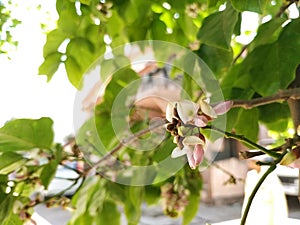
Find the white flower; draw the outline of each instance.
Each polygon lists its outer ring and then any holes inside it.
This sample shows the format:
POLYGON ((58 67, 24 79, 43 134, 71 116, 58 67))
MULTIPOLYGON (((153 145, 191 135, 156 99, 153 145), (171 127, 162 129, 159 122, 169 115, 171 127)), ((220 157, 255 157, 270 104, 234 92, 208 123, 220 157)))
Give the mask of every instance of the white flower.
POLYGON ((175 148, 172 152, 171 156, 172 158, 176 158, 182 156, 186 154, 189 165, 192 169, 194 169, 203 161, 204 155, 204 149, 203 147, 205 143, 203 140, 196 136, 188 136, 184 138, 182 142, 183 146, 182 150, 178 147, 175 148))

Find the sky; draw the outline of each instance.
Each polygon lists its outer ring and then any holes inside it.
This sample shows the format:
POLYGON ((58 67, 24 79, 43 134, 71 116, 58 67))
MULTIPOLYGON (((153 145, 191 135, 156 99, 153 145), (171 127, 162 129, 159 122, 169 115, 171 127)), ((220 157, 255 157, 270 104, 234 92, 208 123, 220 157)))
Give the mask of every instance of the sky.
POLYGON ((57 17, 55 10, 55 0, 42 1, 45 7, 40 11, 33 9, 40 1, 35 0, 27 1, 18 1, 14 0, 14 2, 18 2, 19 6, 13 13, 23 23, 15 29, 14 37, 19 41, 18 50, 11 54, 11 60, 8 60, 6 56, 0 55, 0 124, 1 128, 7 121, 16 118, 30 118, 51 117, 54 121, 55 141, 62 142, 67 135, 74 133, 73 126, 73 106, 76 90, 69 82, 63 68, 60 68, 48 84, 46 76, 38 76, 38 66, 43 62, 42 53, 43 46, 46 40, 46 36, 41 32, 40 21, 47 22, 55 24, 55 20, 57 17), (51 12, 48 15, 45 10, 51 12), (49 20, 51 17, 53 21, 49 20))

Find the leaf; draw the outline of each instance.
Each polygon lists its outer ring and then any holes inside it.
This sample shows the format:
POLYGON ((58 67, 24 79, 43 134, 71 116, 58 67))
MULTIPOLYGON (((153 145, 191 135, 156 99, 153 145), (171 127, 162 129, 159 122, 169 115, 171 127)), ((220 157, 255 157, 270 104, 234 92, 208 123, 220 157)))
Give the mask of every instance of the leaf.
POLYGON ((267 4, 269 4, 270 1, 268 0, 236 0, 231 0, 231 2, 234 8, 239 11, 250 11, 254 12, 261 13, 263 12, 267 4))
POLYGON ((44 58, 45 58, 50 55, 57 52, 59 47, 67 37, 67 36, 63 31, 59 29, 54 29, 56 30, 52 30, 51 32, 47 34, 47 39, 45 44, 43 48, 43 54, 44 58))
POLYGON ((90 66, 93 62, 95 58, 93 49, 94 47, 92 43, 86 39, 84 38, 73 38, 75 39, 71 39, 67 46, 66 53, 67 57, 71 57, 76 60, 77 63, 80 67, 82 72, 84 73, 90 66))
POLYGON ((201 42, 214 47, 229 50, 231 49, 230 41, 231 43, 231 37, 233 33, 234 28, 238 19, 238 13, 232 8, 230 4, 227 4, 226 10, 212 14, 205 18, 201 27, 198 33, 198 38, 201 42))
POLYGON ((0 163, 1 161, 0 168, 0 174, 5 174, 5 175, 10 173, 21 167, 26 161, 27 160, 23 158, 23 156, 14 152, 6 152, 1 155, 0 156, 0 163))
POLYGON ((80 87, 80 83, 82 79, 83 75, 83 73, 82 69, 78 63, 75 59, 69 56, 66 60, 65 62, 65 66, 68 77, 69 80, 74 87, 78 88, 80 87))
POLYGON ((263 45, 256 48, 252 51, 244 61, 240 73, 243 74, 248 72, 252 82, 251 85, 254 90, 262 96, 266 96, 274 94, 280 89, 286 88, 295 78, 295 71, 300 62, 300 18, 294 20, 284 27, 277 41, 271 44, 263 45))
POLYGON ((116 204, 112 201, 106 201, 108 200, 104 201, 102 209, 99 211, 99 215, 96 218, 96 224, 101 225, 105 224, 106 225, 116 225, 120 224, 121 220, 120 212, 119 211, 116 204))
POLYGON ((28 150, 35 148, 49 149, 52 144, 54 135, 52 130, 52 126, 53 122, 50 118, 44 117, 39 119, 20 119, 12 120, 6 123, 0 130, 0 151, 7 152, 7 151, 28 150))
POLYGON ((230 68, 233 58, 233 52, 211 46, 205 45, 207 44, 202 44, 200 48, 197 53, 199 56, 208 66, 214 73, 214 75, 218 78, 222 77, 222 73, 223 74, 230 68))
POLYGON ((198 211, 200 199, 200 195, 191 194, 188 198, 188 202, 189 202, 185 209, 183 213, 183 218, 182 225, 189 225, 196 215, 198 211))
POLYGON ((128 198, 126 202, 125 201, 124 209, 127 220, 128 221, 128 225, 137 225, 139 222, 141 215, 141 205, 143 200, 144 192, 144 187, 133 186, 129 186, 127 189, 127 194, 128 198))
POLYGON ((282 24, 286 21, 284 18, 275 18, 259 26, 257 33, 254 40, 251 43, 251 45, 257 46, 271 43, 277 40, 280 32, 282 28, 282 24))
POLYGON ((13 209, 13 205, 15 201, 16 197, 13 196, 12 193, 8 194, 4 193, 5 192, 0 191, 0 211, 1 225, 4 224, 9 224, 10 220, 9 222, 10 217, 12 214, 13 209))
POLYGON ((55 158, 50 161, 49 163, 44 166, 40 175, 40 178, 42 183, 45 188, 46 189, 47 189, 51 181, 54 177, 56 173, 57 169, 58 166, 61 161, 62 153, 63 150, 61 146, 59 145, 57 145, 54 151, 55 158))
MULTIPOLYGON (((100 182, 100 177, 96 176, 94 176, 86 179, 83 185, 79 191, 73 196, 72 200, 72 204, 76 206, 76 211, 74 212, 70 221, 69 224, 75 225, 80 224, 85 224, 80 222, 83 216, 86 216, 91 217, 88 211, 89 203, 89 202, 95 191, 95 190, 98 186, 99 180, 100 182)), ((97 201, 96 199, 92 199, 92 201, 97 201)))
POLYGON ((258 138, 258 132, 259 128, 258 123, 258 116, 259 116, 257 107, 252 109, 248 110, 241 109, 238 115, 237 123, 236 123, 235 127, 237 134, 241 134, 245 137, 254 142, 256 142, 258 138))
POLYGON ((103 98, 103 102, 96 107, 95 114, 95 121, 99 136, 104 146, 108 148, 115 144, 116 139, 118 141, 116 134, 117 133, 119 139, 124 133, 128 132, 128 117, 129 115, 128 100, 135 96, 138 88, 139 82, 133 82, 140 77, 134 71, 128 68, 124 68, 116 72, 107 86, 103 98), (115 108, 112 115, 112 109, 114 105, 115 108), (115 126, 113 129, 113 121, 115 126), (119 109, 125 109, 123 110, 117 110, 119 109), (116 101, 116 96, 118 98, 116 101), (121 90, 122 94, 120 95, 121 90))
POLYGON ((147 185, 149 186, 145 186, 145 200, 148 205, 150 205, 157 204, 159 201, 161 197, 161 192, 160 187, 151 185, 147 185))
POLYGON ((47 77, 48 82, 50 81, 54 74, 57 70, 61 62, 61 61, 62 54, 58 52, 55 53, 54 53, 47 55, 45 59, 44 58, 44 62, 40 65, 39 70, 39 75, 46 75, 47 77))

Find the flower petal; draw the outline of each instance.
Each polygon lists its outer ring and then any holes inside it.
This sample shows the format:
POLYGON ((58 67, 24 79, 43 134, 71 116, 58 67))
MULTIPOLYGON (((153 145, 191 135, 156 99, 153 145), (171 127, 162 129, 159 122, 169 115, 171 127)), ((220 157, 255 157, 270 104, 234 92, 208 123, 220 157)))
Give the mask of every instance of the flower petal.
POLYGON ((168 102, 166 109, 166 119, 170 122, 172 122, 172 118, 174 117, 174 110, 176 103, 174 102, 168 102))
POLYGON ((198 144, 199 145, 195 145, 193 153, 194 161, 195 159, 195 164, 198 165, 203 161, 204 157, 204 151, 203 146, 198 144))
POLYGON ((205 100, 201 100, 200 103, 200 107, 202 112, 212 118, 216 118, 217 116, 216 112, 214 110, 205 100))
POLYGON ((227 112, 231 109, 233 105, 233 101, 229 100, 229 101, 222 102, 213 107, 214 110, 217 115, 221 115, 226 113, 227 112))
POLYGON ((203 145, 205 144, 203 140, 196 136, 188 136, 186 137, 185 137, 183 141, 182 140, 183 145, 189 145, 191 146, 196 145, 198 144, 203 145))
POLYGON ((196 167, 195 159, 194 158, 193 154, 193 150, 189 149, 187 152, 187 158, 189 165, 191 169, 195 169, 196 167))
POLYGON ((172 151, 171 155, 171 158, 175 158, 185 155, 187 152, 187 148, 183 148, 182 150, 178 147, 177 147, 172 151))
POLYGON ((187 100, 184 100, 177 103, 177 111, 179 116, 183 123, 186 123, 192 120, 195 115, 196 115, 199 108, 196 104, 192 102, 187 100))
POLYGON ((208 121, 207 117, 206 117, 202 115, 198 116, 199 115, 195 116, 194 120, 194 124, 198 127, 205 127, 207 125, 208 121))

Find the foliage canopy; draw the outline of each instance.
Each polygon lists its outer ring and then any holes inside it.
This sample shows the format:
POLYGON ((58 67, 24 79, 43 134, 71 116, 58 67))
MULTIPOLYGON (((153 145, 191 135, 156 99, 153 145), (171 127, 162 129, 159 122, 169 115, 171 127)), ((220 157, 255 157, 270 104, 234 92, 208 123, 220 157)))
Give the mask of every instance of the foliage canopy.
MULTIPOLYGON (((295 129, 299 125, 300 105, 297 101, 299 97, 299 73, 297 69, 300 63, 300 17, 291 17, 290 5, 299 13, 298 1, 275 0, 271 1, 251 0, 246 1, 234 0, 184 0, 180 1, 144 0, 56 0, 56 7, 59 17, 56 28, 48 33, 43 52, 44 61, 39 68, 39 74, 47 76, 50 82, 60 65, 64 65, 70 83, 79 89, 83 86, 81 81, 97 59, 111 50, 115 60, 106 57, 101 63, 101 75, 104 82, 112 70, 116 72, 111 75, 107 82, 102 100, 95 108, 94 116, 81 127, 75 142, 72 138, 68 143, 72 151, 66 151, 63 145, 53 143, 52 119, 44 118, 36 120, 22 119, 10 121, 0 129, 0 212, 1 224, 21 224, 31 216, 33 207, 41 202, 51 205, 60 205, 76 209, 68 225, 91 224, 120 224, 120 204, 130 225, 138 224, 142 212, 141 207, 142 203, 155 204, 161 199, 166 213, 170 216, 183 215, 183 225, 189 224, 197 212, 202 180, 200 172, 185 166, 177 167, 183 159, 173 159, 163 163, 171 154, 174 144, 169 136, 165 136, 163 142, 150 151, 138 152, 126 142, 135 142, 129 138, 120 140, 115 136, 112 118, 114 102, 118 100, 122 109, 128 107, 128 99, 122 99, 124 87, 139 80, 140 76, 130 66, 129 58, 124 57, 125 48, 117 48, 133 42, 148 40, 155 40, 173 43, 188 49, 203 60, 215 76, 220 86, 224 99, 234 100, 234 107, 227 113, 225 130, 229 133, 233 131, 248 138, 251 144, 257 141, 259 124, 263 124, 270 130, 277 133, 279 144, 287 137, 287 131, 293 121, 295 129), (82 170, 77 170, 78 178, 74 179, 74 185, 80 182, 80 187, 70 202, 60 193, 53 197, 45 200, 36 191, 40 186, 48 187, 55 174, 58 165, 65 161, 84 161, 87 166, 82 170), (252 21, 246 21, 244 15, 253 12, 253 18, 258 18, 257 30, 246 31, 244 25, 252 21), (146 177, 154 180, 153 184, 144 186, 123 185, 138 182, 131 177, 142 180, 146 177), (112 151, 123 164, 110 160, 107 150, 112 151), (98 146, 89 131, 101 136, 102 141, 98 146), (91 163, 90 154, 101 158, 96 164, 91 163), (252 35, 252 40, 243 44, 239 42, 241 37, 247 38, 252 35), (122 176, 126 181, 122 184, 112 181, 122 176), (140 168, 152 165, 158 172, 140 168), (139 169, 126 170, 132 165, 139 165, 139 169), (289 104, 285 101, 291 96, 295 97, 289 104), (296 88, 294 93, 287 92, 291 87, 296 88), (36 162, 35 157, 41 158, 43 162, 36 162), (129 171, 132 176, 125 175, 129 171), (175 171, 171 176, 165 176, 175 171)), ((151 118, 144 114, 144 119, 131 121, 130 129, 140 141, 140 148, 143 148, 143 139, 147 139, 147 132, 140 132, 148 127, 151 118)), ((184 91, 196 103, 199 99, 199 85, 188 74, 184 72, 181 85, 184 91)), ((3 24, 11 18, 5 14, 1 14, 0 24, 3 33, 3 24)), ((126 89, 125 98, 135 94, 133 90, 126 89)), ((196 67, 198 64, 184 59, 188 66, 196 67)), ((118 110, 118 119, 128 116, 118 110)), ((0 3, 0 11, 5 10, 0 3)), ((158 138, 153 134, 150 138, 158 138)))

